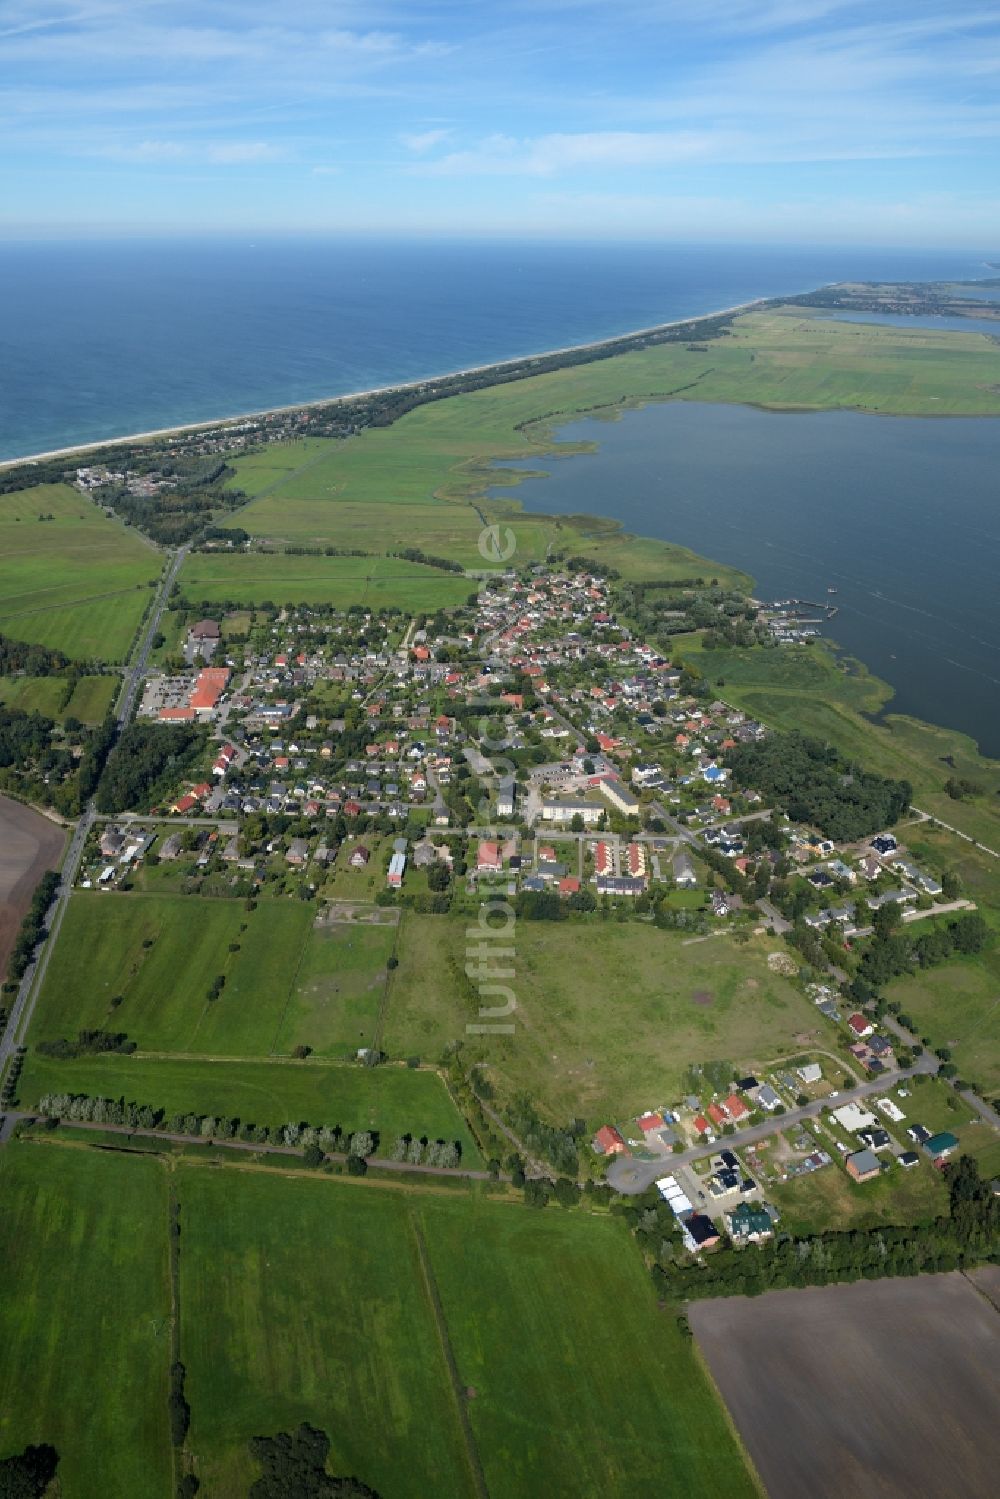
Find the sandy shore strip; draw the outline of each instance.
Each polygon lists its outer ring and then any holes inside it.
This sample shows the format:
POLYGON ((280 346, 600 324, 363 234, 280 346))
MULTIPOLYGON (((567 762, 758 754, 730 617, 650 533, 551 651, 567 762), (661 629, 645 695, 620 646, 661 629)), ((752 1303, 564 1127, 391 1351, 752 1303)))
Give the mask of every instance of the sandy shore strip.
POLYGON ((676 327, 690 326, 694 335, 699 325, 719 317, 747 312, 782 300, 771 298, 758 298, 752 300, 692 317, 679 319, 629 331, 599 340, 526 354, 501 361, 461 368, 416 379, 346 393, 336 396, 309 399, 289 404, 97 440, 57 449, 0 460, 0 471, 31 463, 95 452, 106 448, 219 427, 299 411, 332 407, 371 397, 417 389, 440 381, 505 370, 528 362, 599 350, 626 341, 660 333, 676 327))

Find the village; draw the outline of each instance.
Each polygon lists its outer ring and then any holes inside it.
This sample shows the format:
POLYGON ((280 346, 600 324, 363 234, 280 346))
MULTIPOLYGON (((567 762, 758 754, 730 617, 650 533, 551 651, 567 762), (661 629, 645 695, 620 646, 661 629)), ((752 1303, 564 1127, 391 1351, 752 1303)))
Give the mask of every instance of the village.
POLYGON ((619 623, 610 582, 592 571, 537 570, 492 581, 466 609, 417 621, 360 610, 287 609, 184 620, 146 681, 138 720, 202 730, 193 761, 148 809, 98 821, 84 854, 77 883, 86 889, 300 897, 348 909, 369 906, 470 914, 498 895, 534 917, 605 915, 688 930, 692 941, 744 941, 755 930, 786 936, 796 924, 823 946, 810 968, 792 951, 768 959, 802 984, 827 1035, 807 1056, 741 1076, 704 1078, 690 1093, 627 1121, 608 1121, 592 1138, 594 1167, 625 1192, 654 1181, 682 1224, 685 1245, 699 1253, 725 1234, 735 1243, 756 1242, 772 1232, 779 1213, 767 1197, 769 1185, 822 1169, 842 1170, 860 1187, 892 1170, 946 1161, 958 1143, 952 1132, 910 1122, 888 1091, 868 1108, 835 1100, 911 1068, 926 1082, 913 1036, 845 1001, 838 956, 869 935, 882 906, 907 925, 939 912, 975 909, 942 877, 912 860, 901 829, 841 845, 772 807, 753 786, 737 783, 727 762, 736 749, 764 741, 767 731, 619 623))

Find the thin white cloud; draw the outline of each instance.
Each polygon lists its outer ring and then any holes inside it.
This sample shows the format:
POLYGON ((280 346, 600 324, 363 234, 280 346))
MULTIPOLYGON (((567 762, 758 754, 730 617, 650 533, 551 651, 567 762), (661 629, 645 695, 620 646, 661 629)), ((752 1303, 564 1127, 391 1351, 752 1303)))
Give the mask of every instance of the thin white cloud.
POLYGON ((224 166, 234 166, 277 162, 285 159, 287 154, 284 148, 263 141, 187 141, 168 139, 148 139, 129 144, 113 143, 91 147, 79 146, 80 154, 101 155, 115 160, 147 163, 198 162, 224 166))
POLYGON ((444 142, 450 136, 451 131, 445 128, 438 128, 415 133, 403 133, 400 137, 401 143, 409 150, 415 153, 423 153, 444 142))

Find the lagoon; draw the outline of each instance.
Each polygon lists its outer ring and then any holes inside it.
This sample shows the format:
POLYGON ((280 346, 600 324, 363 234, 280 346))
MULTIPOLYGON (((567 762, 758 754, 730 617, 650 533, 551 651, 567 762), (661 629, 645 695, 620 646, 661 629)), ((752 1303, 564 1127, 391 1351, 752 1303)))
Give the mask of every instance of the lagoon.
MULTIPOLYGON (((1000 420, 989 418, 911 418, 872 416, 848 411, 786 414, 739 406, 676 402, 624 412, 617 421, 586 419, 560 428, 559 440, 600 444, 596 452, 546 459, 547 476, 490 491, 495 496, 516 497, 528 511, 611 516, 631 532, 667 539, 750 572, 761 599, 796 597, 838 604, 839 614, 823 631, 895 688, 889 709, 966 732, 989 754, 1000 755, 1000 618, 997 581, 1000 570, 1000 420)), ((538 472, 536 460, 504 466, 538 472)))

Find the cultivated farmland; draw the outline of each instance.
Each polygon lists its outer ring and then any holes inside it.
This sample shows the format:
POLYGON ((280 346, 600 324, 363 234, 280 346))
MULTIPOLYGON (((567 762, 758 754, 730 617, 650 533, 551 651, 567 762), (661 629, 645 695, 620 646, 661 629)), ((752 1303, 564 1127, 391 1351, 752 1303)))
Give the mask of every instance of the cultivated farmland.
POLYGON ((620 1221, 552 1210, 541 1215, 519 1206, 468 1199, 457 1201, 260 1174, 217 1172, 192 1164, 180 1168, 182 1350, 194 1412, 189 1444, 208 1491, 222 1499, 245 1494, 251 1472, 244 1448, 249 1436, 309 1420, 327 1430, 333 1442, 331 1471, 355 1474, 387 1496, 476 1495, 473 1471, 480 1464, 492 1499, 518 1499, 529 1491, 590 1498, 658 1491, 752 1496, 756 1491, 689 1345, 657 1307, 639 1259, 620 1221), (615 1419, 608 1419, 607 1391, 615 1390, 615 1419), (472 1433, 464 1437, 459 1412, 466 1414, 472 1433))
POLYGON ((159 1161, 12 1142, 0 1153, 0 1184, 4 1205, 0 1226, 4 1289, 0 1302, 0 1449, 5 1455, 32 1443, 50 1442, 59 1452, 58 1485, 63 1499, 90 1499, 101 1493, 138 1499, 165 1499, 170 1491, 170 1456, 167 1417, 167 1378, 170 1359, 166 1172, 159 1161))
MULTIPOLYGON (((995 1493, 997 1369, 1000 1358, 1000 1315, 965 1275, 953 1274, 773 1292, 754 1299, 734 1298, 696 1302, 689 1308, 691 1327, 771 1499, 844 1499, 885 1499, 889 1496, 962 1494, 965 1499, 987 1499, 995 1493)), ((993 1266, 972 1274, 1000 1294, 1000 1275, 993 1266)))

